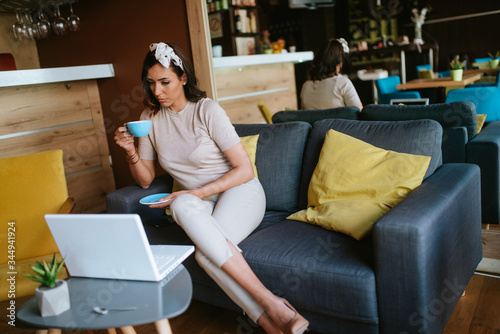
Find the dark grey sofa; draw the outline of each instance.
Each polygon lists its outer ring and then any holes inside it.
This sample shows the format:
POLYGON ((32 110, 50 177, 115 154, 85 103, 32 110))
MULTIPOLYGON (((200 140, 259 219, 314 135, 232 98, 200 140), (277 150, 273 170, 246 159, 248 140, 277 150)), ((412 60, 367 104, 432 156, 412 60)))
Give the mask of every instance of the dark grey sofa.
POLYGON ((274 123, 279 123, 293 121, 306 121, 312 124, 319 119, 353 119, 371 121, 394 121, 424 119, 431 119, 439 122, 443 128, 442 151, 444 163, 464 162, 479 165, 481 172, 482 222, 486 224, 500 224, 500 121, 489 122, 485 124, 482 131, 476 136, 477 121, 475 107, 472 102, 466 101, 418 106, 381 105, 366 105, 361 112, 355 107, 345 107, 323 110, 317 110, 281 111, 274 114, 272 119, 274 123))
MULTIPOLYGON (((322 120, 312 126, 305 122, 234 125, 240 136, 260 133, 256 157, 256 166, 267 197, 267 211, 261 224, 240 246, 247 261, 265 285, 278 295, 284 296, 311 322, 310 329, 324 333, 441 333, 482 256, 479 168, 471 164, 453 164, 441 165, 441 149, 442 128, 436 121, 428 120, 393 122, 364 122, 348 120, 322 120), (408 197, 382 217, 374 226, 372 234, 359 242, 346 235, 301 222, 286 220, 288 215, 306 207, 309 180, 316 165, 325 135, 329 129, 334 129, 386 149, 409 153, 431 155, 432 159, 423 184, 410 193, 408 197)), ((148 190, 132 185, 107 195, 108 213, 140 213, 151 243, 164 244, 189 244, 190 240, 181 229, 158 209, 150 209, 139 204, 139 199, 150 194, 170 191, 172 180, 167 174, 155 180, 148 190)), ((193 256, 184 262, 193 279, 195 299, 212 304, 230 308, 238 309, 195 262, 193 256)))

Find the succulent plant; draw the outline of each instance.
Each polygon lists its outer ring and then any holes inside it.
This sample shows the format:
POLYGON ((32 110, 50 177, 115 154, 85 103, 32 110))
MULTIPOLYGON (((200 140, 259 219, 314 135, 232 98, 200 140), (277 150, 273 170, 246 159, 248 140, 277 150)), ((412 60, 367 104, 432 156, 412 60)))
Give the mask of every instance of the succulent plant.
POLYGON ((496 59, 500 57, 500 51, 497 51, 495 55, 491 54, 493 53, 488 52, 488 54, 491 58, 496 59))
POLYGON ((465 66, 466 62, 465 60, 461 62, 459 59, 459 55, 456 55, 454 59, 450 62, 450 69, 453 70, 463 69, 465 66))
POLYGON ((56 281, 57 276, 62 267, 64 263, 64 259, 58 264, 54 253, 51 263, 47 263, 43 259, 43 264, 37 261, 36 265, 29 265, 36 274, 36 275, 29 274, 25 274, 25 276, 32 280, 50 288, 55 287, 56 281))

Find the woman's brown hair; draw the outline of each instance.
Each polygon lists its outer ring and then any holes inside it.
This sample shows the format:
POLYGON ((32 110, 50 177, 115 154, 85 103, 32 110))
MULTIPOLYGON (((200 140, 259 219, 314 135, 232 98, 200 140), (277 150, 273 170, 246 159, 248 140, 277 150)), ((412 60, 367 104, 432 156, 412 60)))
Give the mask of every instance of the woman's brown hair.
POLYGON ((314 80, 320 80, 328 78, 333 76, 337 74, 337 66, 343 64, 345 57, 342 44, 338 40, 334 39, 331 39, 327 41, 322 43, 316 53, 311 66, 308 73, 309 79, 314 80))
MULTIPOLYGON (((181 48, 174 44, 167 43, 174 51, 177 56, 181 59, 184 70, 172 61, 170 63, 170 67, 175 74, 180 78, 185 73, 187 77, 187 82, 183 87, 186 98, 192 102, 197 102, 201 99, 206 97, 206 92, 201 90, 197 86, 197 79, 194 73, 193 68, 181 48)), ((142 81, 144 101, 143 102, 146 107, 152 110, 154 116, 161 108, 161 106, 151 90, 147 77, 149 69, 154 65, 159 63, 155 56, 155 51, 149 51, 146 55, 143 64, 141 77, 142 81)))

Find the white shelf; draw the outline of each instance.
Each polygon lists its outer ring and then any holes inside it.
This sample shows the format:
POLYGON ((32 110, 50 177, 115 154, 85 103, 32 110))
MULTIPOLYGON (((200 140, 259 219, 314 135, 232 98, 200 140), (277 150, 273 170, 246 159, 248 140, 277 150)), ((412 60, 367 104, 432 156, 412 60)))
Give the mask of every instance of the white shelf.
POLYGON ((284 63, 289 62, 298 63, 312 60, 314 56, 313 51, 304 51, 302 52, 285 53, 277 54, 261 54, 257 55, 237 56, 222 57, 218 58, 213 58, 213 62, 214 68, 233 67, 256 65, 268 64, 277 63, 284 63))
POLYGON ((114 69, 112 64, 101 64, 99 65, 94 65, 52 68, 23 70, 7 71, 0 71, 0 87, 4 87, 39 84, 58 82, 94 79, 114 77, 115 76, 114 69))

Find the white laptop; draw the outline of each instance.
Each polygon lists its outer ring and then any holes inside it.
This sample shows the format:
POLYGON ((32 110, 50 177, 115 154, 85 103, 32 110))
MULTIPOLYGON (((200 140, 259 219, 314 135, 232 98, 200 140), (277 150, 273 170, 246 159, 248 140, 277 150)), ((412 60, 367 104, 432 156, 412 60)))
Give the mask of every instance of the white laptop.
POLYGON ((139 215, 135 214, 46 214, 45 219, 60 251, 65 261, 70 276, 116 279, 149 281, 160 281, 186 259, 194 250, 194 246, 176 245, 150 245, 147 238, 139 215))
POLYGON ((399 104, 406 105, 428 105, 429 103, 429 98, 404 98, 400 99, 391 99, 390 102, 391 105, 401 105, 399 104))

